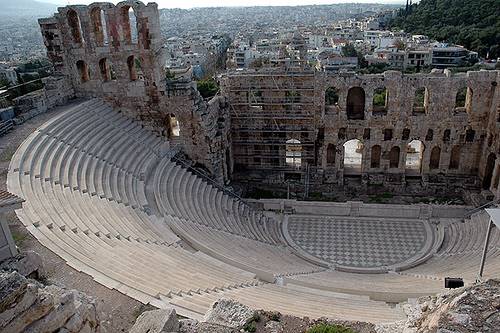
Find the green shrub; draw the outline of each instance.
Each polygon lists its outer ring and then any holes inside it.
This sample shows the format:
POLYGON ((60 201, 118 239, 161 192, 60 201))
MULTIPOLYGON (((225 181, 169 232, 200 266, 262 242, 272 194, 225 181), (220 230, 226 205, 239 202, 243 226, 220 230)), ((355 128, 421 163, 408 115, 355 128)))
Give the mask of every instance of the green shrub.
POLYGON ((339 325, 334 325, 322 323, 321 324, 317 324, 307 330, 307 333, 357 333, 350 328, 349 328, 339 325))
POLYGON ((219 90, 219 87, 216 81, 210 78, 211 79, 201 80, 197 81, 197 88, 203 98, 210 98, 216 95, 219 90))
POLYGON ((243 327, 244 331, 249 332, 256 332, 256 325, 254 321, 252 321, 248 323, 243 327))
POLYGON ((281 314, 278 312, 274 312, 270 314, 269 318, 272 322, 273 321, 279 322, 281 318, 281 314))

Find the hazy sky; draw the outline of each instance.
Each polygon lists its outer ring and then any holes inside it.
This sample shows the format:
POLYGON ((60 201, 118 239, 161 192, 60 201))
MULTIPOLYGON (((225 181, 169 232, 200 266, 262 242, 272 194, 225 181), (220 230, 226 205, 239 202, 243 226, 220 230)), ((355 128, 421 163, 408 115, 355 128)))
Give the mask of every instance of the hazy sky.
MULTIPOLYGON (((279 6, 292 5, 327 4, 351 2, 362 3, 395 3, 399 4, 405 2, 405 0, 353 0, 349 1, 335 0, 258 0, 149 0, 141 0, 145 3, 150 2, 157 2, 160 8, 181 8, 204 7, 235 6, 253 6, 274 5, 279 6)), ((55 3, 60 5, 75 4, 88 4, 97 1, 97 0, 38 0, 41 1, 55 3)), ((120 1, 110 1, 115 3, 120 1)), ((107 1, 105 0, 98 0, 100 1, 107 1)))

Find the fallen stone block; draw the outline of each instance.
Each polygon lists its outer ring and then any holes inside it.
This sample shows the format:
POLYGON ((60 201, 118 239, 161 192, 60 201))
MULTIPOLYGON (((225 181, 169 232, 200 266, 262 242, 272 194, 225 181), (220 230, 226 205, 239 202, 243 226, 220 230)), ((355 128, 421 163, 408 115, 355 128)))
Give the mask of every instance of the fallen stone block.
POLYGON ((176 313, 175 309, 159 309, 157 310, 147 311, 141 314, 137 319, 133 327, 131 328, 130 333, 156 333, 179 332, 179 324, 176 313))

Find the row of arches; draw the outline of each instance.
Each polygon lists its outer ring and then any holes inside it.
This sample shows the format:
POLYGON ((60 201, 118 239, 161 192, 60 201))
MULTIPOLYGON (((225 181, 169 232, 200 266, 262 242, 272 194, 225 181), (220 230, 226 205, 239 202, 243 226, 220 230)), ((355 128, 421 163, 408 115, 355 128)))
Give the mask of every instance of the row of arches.
MULTIPOLYGON (((365 116, 365 90, 361 87, 351 87, 347 92, 346 108, 347 118, 351 120, 363 120, 365 116)), ((383 113, 387 112, 389 95, 386 87, 379 87, 374 90, 372 101, 373 114, 383 113)), ((429 101, 429 90, 425 87, 421 87, 415 91, 413 102, 413 113, 425 113, 428 107, 429 101)), ((456 92, 455 101, 455 110, 460 110, 467 107, 470 103, 473 93, 471 88, 463 87, 456 92)), ((330 87, 325 90, 325 112, 329 114, 329 111, 338 107, 340 93, 338 88, 330 87)))
MULTIPOLYGON (((115 69, 111 61, 107 58, 101 58, 98 63, 99 72, 101 77, 101 80, 105 82, 117 79, 115 69)), ((140 60, 133 55, 132 55, 127 58, 126 62, 128 74, 129 81, 135 81, 142 77, 142 68, 140 60)), ((91 78, 91 74, 90 69, 87 63, 83 60, 78 60, 76 63, 76 68, 78 72, 81 83, 88 82, 91 78)))
MULTIPOLYGON (((118 31, 111 31, 108 34, 108 28, 105 10, 98 6, 96 6, 91 8, 89 14, 90 18, 91 30, 95 39, 97 46, 103 46, 108 45, 111 38, 116 42, 119 43, 119 38, 116 33, 118 31)), ((119 8, 119 23, 122 39, 127 45, 138 43, 138 33, 139 29, 137 23, 137 16, 134 10, 131 6, 125 5, 119 8)), ((70 29, 72 39, 74 43, 81 45, 85 43, 82 25, 82 22, 78 13, 73 9, 67 10, 66 17, 67 23, 70 29)))
MULTIPOLYGON (((401 150, 400 146, 393 146, 388 152, 384 153, 380 145, 373 145, 370 151, 370 168, 375 169, 381 168, 381 161, 384 156, 389 162, 389 168, 393 170, 404 166, 400 162, 401 150)), ((349 169, 361 170, 363 159, 363 144, 361 140, 357 139, 353 139, 343 143, 343 162, 344 168, 349 169)), ((420 172, 422 168, 425 146, 423 142, 419 140, 412 140, 406 147, 406 155, 404 165, 405 170, 420 172)), ((431 149, 429 164, 429 170, 436 170, 440 168, 441 164, 441 148, 436 146, 431 149)), ((448 168, 454 170, 459 169, 460 165, 461 147, 457 145, 452 147, 449 161, 448 168)), ((335 144, 327 144, 326 159, 327 167, 334 166, 337 152, 335 144)))
MULTIPOLYGON (((475 141, 476 135, 476 131, 469 127, 465 131, 465 135, 460 135, 460 141, 467 143, 475 141)), ((393 128, 387 128, 383 130, 383 141, 389 141, 393 140, 395 136, 393 128)), ((409 128, 403 128, 401 135, 401 140, 406 141, 410 139, 410 135, 411 131, 409 128)), ((433 129, 429 128, 425 136, 425 141, 429 142, 434 140, 435 135, 433 129)), ((444 142, 449 142, 451 139, 451 129, 446 129, 443 131, 442 140, 444 142)), ((339 129, 337 135, 339 140, 345 139, 346 137, 347 128, 344 127, 339 129)), ((363 132, 363 140, 370 140, 372 132, 370 128, 365 128, 363 132)))

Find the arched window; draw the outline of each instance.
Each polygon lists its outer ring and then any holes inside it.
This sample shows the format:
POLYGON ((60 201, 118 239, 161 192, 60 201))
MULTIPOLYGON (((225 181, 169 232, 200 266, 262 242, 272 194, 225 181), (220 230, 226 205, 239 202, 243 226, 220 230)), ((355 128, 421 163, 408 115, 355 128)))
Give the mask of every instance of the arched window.
POLYGON ((127 58, 127 65, 129 74, 129 78, 132 82, 133 81, 137 80, 137 76, 136 65, 135 57, 132 55, 127 58))
POLYGON ((121 24, 123 39, 126 44, 130 44, 137 43, 138 38, 137 35, 137 18, 134 11, 132 7, 128 6, 123 6, 120 13, 121 19, 121 24))
POLYGON ((365 128, 363 132, 363 139, 366 140, 370 140, 371 136, 371 129, 369 128, 365 128))
POLYGON ((457 146, 452 147, 451 154, 450 158, 449 169, 459 169, 460 164, 461 150, 460 146, 457 145, 457 146))
POLYGON ((425 113, 426 111, 427 106, 428 102, 428 90, 424 87, 420 88, 415 91, 413 106, 413 112, 416 113, 425 113))
POLYGON ((473 142, 475 137, 475 132, 474 130, 469 128, 470 129, 466 130, 466 134, 465 138, 466 142, 473 142))
POLYGON ((346 105, 347 118, 351 120, 364 120, 365 102, 365 94, 364 90, 360 87, 353 87, 349 89, 347 97, 347 107, 346 105))
POLYGON ((328 166, 332 166, 335 165, 336 155, 336 146, 333 144, 328 144, 327 149, 327 164, 328 166))
POLYGON ((431 170, 438 169, 440 164, 440 161, 441 149, 437 146, 432 149, 431 153, 429 166, 431 170))
POLYGON ((301 166, 302 148, 301 143, 299 140, 295 139, 290 139, 286 141, 286 156, 285 154, 286 159, 285 161, 287 166, 296 168, 300 168, 301 166))
POLYGON ((384 141, 389 141, 393 139, 393 129, 384 129, 383 134, 384 132, 384 141))
POLYGON ((400 148, 396 146, 395 146, 391 148, 389 155, 389 167, 392 168, 399 168, 400 150, 400 148))
POLYGON ((179 122, 174 114, 170 114, 169 117, 169 132, 171 137, 179 137, 180 135, 180 126, 179 122))
POLYGON ((81 83, 83 83, 89 81, 90 78, 89 69, 87 65, 83 60, 80 60, 76 62, 76 66, 79 74, 81 83))
POLYGON ((488 156, 485 168, 483 179, 483 189, 487 189, 486 190, 490 189, 494 170, 496 161, 496 156, 494 153, 490 153, 488 156))
POLYGON ((451 134, 451 130, 450 129, 446 129, 443 134, 443 141, 446 142, 450 141, 451 134))
POLYGON ((99 67, 101 75, 102 80, 106 82, 107 81, 111 80, 111 72, 109 64, 106 58, 102 58, 99 62, 99 67))
POLYGON ((330 87, 326 89, 325 94, 325 112, 326 114, 331 113, 336 113, 338 108, 339 96, 339 92, 338 88, 330 87))
POLYGON ((340 128, 338 132, 338 139, 340 140, 344 140, 346 137, 346 128, 340 128))
POLYGON ((91 19, 91 22, 96 42, 98 46, 103 46, 108 44, 108 38, 106 24, 106 20, 104 11, 99 7, 94 7, 91 11, 90 15, 91 19))
POLYGON ((326 89, 325 94, 325 105, 329 106, 333 105, 337 105, 339 101, 339 91, 338 89, 333 87, 330 87, 326 89))
POLYGON ((407 146, 406 160, 405 165, 405 169, 410 170, 419 171, 421 170, 424 147, 424 144, 419 140, 412 140, 407 146))
POLYGON ((81 44, 83 42, 81 25, 77 12, 74 10, 70 9, 67 13, 67 18, 68 24, 70 28, 74 44, 75 43, 81 44))
POLYGON ((344 169, 350 169, 361 170, 362 162, 362 152, 363 146, 361 141, 357 139, 353 139, 344 143, 344 169))
POLYGON ((381 149, 382 148, 378 145, 376 145, 372 147, 371 152, 371 165, 370 163, 371 168, 380 168, 381 149))
POLYGON ((428 129, 428 131, 425 138, 426 141, 432 141, 433 139, 433 131, 432 129, 428 129))
POLYGON ((410 129, 406 128, 404 130, 403 128, 402 136, 402 140, 408 140, 410 135, 410 129))
POLYGON ((373 106, 373 113, 376 114, 385 114, 387 110, 388 95, 387 90, 385 87, 381 87, 383 88, 378 88, 374 90, 373 98, 372 102, 373 106))

